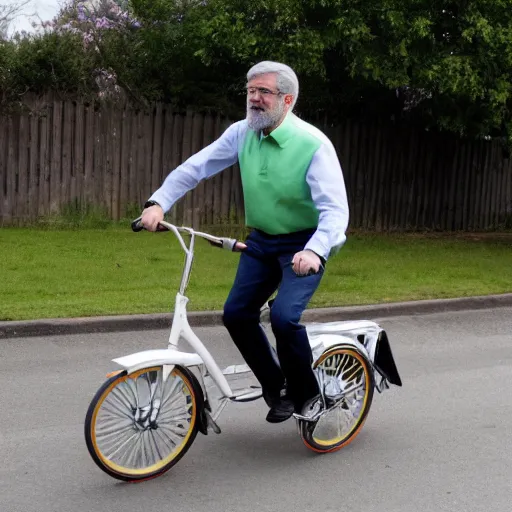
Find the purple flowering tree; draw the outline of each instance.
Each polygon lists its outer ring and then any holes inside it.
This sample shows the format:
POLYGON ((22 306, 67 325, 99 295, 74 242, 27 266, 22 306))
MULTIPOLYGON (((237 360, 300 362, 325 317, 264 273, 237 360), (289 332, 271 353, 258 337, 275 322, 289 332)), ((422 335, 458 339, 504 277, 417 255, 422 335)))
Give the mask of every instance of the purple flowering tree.
POLYGON ((53 20, 46 21, 34 26, 40 33, 73 34, 79 37, 82 42, 84 52, 96 52, 99 65, 94 71, 94 75, 97 88, 97 96, 101 99, 121 99, 127 94, 133 94, 130 87, 120 76, 122 69, 120 68, 119 49, 125 44, 124 53, 129 48, 134 39, 133 34, 141 25, 128 10, 126 4, 123 8, 121 3, 114 0, 86 1, 76 0, 70 0, 53 20))

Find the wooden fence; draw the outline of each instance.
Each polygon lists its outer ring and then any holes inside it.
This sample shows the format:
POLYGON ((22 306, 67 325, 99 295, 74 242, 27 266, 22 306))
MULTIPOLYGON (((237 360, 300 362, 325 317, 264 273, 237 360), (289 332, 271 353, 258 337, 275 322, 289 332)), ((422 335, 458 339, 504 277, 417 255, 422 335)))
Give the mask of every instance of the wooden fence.
MULTIPOLYGON (((0 221, 2 225, 19 224, 62 211, 66 205, 92 205, 105 210, 111 218, 116 220, 140 206, 161 183, 170 170, 218 137, 231 121, 220 116, 175 113, 164 105, 156 105, 150 113, 127 108, 117 108, 40 98, 31 100, 32 114, 0 117, 0 221)), ((512 225, 512 169, 510 160, 497 142, 459 140, 452 136, 379 125, 363 125, 348 121, 338 127, 315 122, 332 140, 341 161, 348 193, 351 213, 350 227, 377 230, 475 230, 490 229, 512 225)), ((222 223, 243 224, 243 200, 238 166, 234 166, 198 186, 180 200, 171 213, 172 221, 196 226, 222 223)))

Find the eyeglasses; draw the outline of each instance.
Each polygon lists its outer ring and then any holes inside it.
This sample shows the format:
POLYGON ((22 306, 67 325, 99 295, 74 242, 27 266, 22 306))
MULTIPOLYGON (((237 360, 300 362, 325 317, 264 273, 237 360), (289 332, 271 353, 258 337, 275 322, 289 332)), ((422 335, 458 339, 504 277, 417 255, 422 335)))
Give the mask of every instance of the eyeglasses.
POLYGON ((248 87, 246 88, 247 94, 248 96, 252 96, 258 93, 262 96, 265 97, 273 96, 273 95, 277 96, 283 94, 283 93, 279 91, 275 92, 265 88, 257 87, 248 87))

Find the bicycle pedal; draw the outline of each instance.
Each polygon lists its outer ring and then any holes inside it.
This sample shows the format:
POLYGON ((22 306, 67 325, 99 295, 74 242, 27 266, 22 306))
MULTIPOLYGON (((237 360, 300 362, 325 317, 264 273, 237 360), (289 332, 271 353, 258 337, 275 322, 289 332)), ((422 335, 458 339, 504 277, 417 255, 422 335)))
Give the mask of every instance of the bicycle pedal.
POLYGON ((236 395, 230 398, 231 401, 236 402, 247 402, 251 401, 256 400, 262 397, 262 389, 258 387, 252 386, 242 390, 236 390, 236 395))
POLYGON ((326 410, 323 410, 311 417, 304 416, 297 413, 293 413, 293 417, 297 420, 309 423, 314 423, 323 415, 326 410))
POLYGON ((227 376, 228 375, 236 375, 241 374, 250 373, 251 371, 250 367, 246 364, 235 364, 227 367, 223 370, 222 371, 223 375, 227 376))

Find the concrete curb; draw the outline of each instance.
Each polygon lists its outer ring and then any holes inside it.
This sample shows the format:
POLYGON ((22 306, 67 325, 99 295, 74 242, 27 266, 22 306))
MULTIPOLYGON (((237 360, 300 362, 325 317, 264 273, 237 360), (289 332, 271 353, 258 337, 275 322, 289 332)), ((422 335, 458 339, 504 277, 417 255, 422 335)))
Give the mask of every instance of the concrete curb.
MULTIPOLYGON (((325 322, 341 320, 374 319, 395 316, 412 315, 503 307, 512 306, 512 293, 507 294, 448 299, 418 301, 347 307, 325 308, 306 310, 303 316, 303 322, 325 322)), ((48 319, 25 321, 0 322, 0 339, 40 336, 145 330, 152 329, 169 329, 172 319, 172 313, 165 314, 154 314, 56 319, 48 319)), ((218 311, 208 312, 188 312, 190 326, 210 326, 222 324, 222 313, 218 311)))

